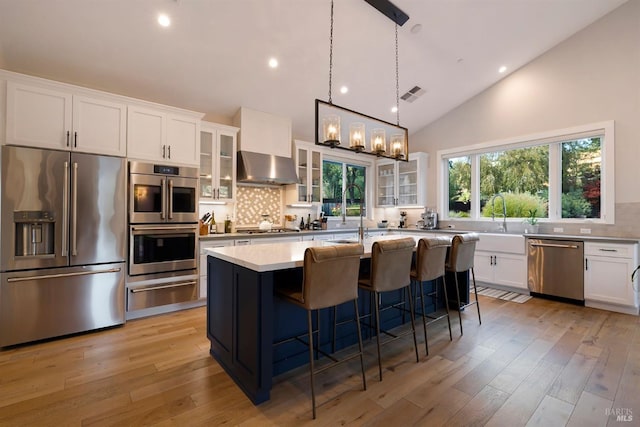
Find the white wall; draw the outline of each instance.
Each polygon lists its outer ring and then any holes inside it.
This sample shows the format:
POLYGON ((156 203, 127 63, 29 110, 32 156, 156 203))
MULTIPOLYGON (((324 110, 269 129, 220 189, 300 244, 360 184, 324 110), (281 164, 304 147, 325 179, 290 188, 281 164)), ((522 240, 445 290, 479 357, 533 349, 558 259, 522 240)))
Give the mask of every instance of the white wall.
POLYGON ((428 205, 436 205, 436 152, 441 149, 457 147, 608 120, 615 120, 616 204, 640 202, 640 0, 630 0, 622 6, 536 59, 425 128, 410 137, 411 151, 425 151, 430 153, 428 205))

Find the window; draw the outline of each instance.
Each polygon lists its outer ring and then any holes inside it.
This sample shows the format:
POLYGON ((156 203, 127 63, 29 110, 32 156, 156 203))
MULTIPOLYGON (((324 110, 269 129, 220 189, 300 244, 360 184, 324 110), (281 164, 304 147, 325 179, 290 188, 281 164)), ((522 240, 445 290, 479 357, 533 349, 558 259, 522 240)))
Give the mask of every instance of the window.
POLYGON ((448 159, 449 193, 449 217, 469 217, 471 209, 471 157, 467 156, 452 158, 448 159))
POLYGON ((506 214, 507 218, 525 218, 532 215, 555 221, 569 220, 573 221, 590 220, 613 224, 614 197, 613 182, 614 159, 613 152, 614 143, 613 121, 543 134, 538 138, 505 142, 498 144, 482 144, 465 149, 439 153, 441 170, 444 186, 439 208, 447 219, 464 218, 479 219, 506 214))
POLYGON ((601 210, 601 138, 597 137, 566 142, 562 143, 562 218, 600 218, 601 210))
POLYGON ((366 217, 366 206, 365 202, 366 186, 366 167, 335 160, 325 160, 323 162, 323 185, 322 210, 326 216, 332 216, 337 217, 346 214, 346 216, 360 216, 360 204, 362 201, 363 207, 363 213, 366 217))
POLYGON ((535 212, 536 217, 548 218, 549 152, 549 145, 542 145, 487 153, 479 155, 480 167, 480 216, 485 217, 500 216, 506 211, 506 217, 514 217, 521 218, 530 216, 530 212, 535 212), (493 197, 498 194, 502 194, 502 198, 493 197), (504 198, 505 208, 501 205, 504 198))

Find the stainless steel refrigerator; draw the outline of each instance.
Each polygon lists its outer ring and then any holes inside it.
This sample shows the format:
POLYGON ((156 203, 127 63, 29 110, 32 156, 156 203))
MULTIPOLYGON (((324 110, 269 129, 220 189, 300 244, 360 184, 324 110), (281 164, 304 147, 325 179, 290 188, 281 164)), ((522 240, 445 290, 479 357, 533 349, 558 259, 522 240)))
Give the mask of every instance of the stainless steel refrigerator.
POLYGON ((22 343, 121 324, 125 322, 126 192, 126 161, 121 158, 23 147, 1 146, 0 214, 0 347, 22 343))

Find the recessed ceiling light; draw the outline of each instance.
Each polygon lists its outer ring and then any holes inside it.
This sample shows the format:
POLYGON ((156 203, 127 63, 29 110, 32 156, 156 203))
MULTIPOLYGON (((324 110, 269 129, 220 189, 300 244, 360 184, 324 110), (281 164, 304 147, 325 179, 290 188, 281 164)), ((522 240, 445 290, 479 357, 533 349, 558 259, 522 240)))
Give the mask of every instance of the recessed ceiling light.
POLYGON ((340 93, 345 94, 347 93, 349 89, 348 88, 347 86, 342 86, 340 89, 340 93))
POLYGON ((393 106, 391 109, 392 114, 393 113, 396 113, 398 111, 398 107, 397 106, 393 106))
POLYGON ((274 69, 278 67, 278 60, 275 58, 270 58, 269 61, 269 67, 274 68, 274 69))
POLYGON ((507 69, 507 67, 505 66, 501 66, 498 71, 500 72, 498 73, 504 73, 507 69))
POLYGON ((161 25, 163 27, 169 27, 171 23, 171 21, 168 15, 164 14, 160 14, 157 19, 160 26, 161 25))

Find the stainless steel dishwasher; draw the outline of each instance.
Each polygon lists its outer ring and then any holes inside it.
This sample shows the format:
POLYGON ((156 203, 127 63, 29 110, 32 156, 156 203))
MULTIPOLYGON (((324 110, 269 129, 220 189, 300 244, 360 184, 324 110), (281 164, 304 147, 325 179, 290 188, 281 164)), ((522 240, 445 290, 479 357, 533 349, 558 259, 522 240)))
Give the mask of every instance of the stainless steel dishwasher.
POLYGON ((549 296, 572 300, 580 303, 584 303, 584 273, 583 269, 584 259, 584 241, 527 238, 528 271, 527 276, 528 287, 532 295, 549 296))

